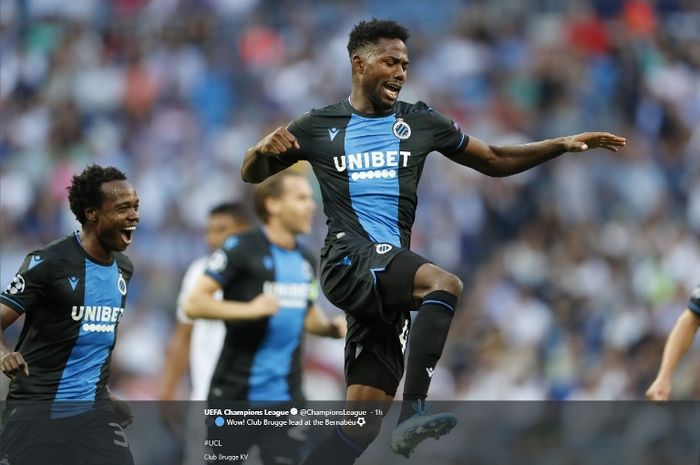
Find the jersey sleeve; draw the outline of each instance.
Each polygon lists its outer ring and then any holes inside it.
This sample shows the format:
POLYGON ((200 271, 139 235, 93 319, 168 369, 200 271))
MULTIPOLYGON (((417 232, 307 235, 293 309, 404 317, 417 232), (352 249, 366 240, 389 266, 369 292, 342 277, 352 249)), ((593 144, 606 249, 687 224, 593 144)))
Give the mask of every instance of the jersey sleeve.
POLYGON ((700 285, 698 285, 691 294, 691 296, 688 304, 688 308, 699 316, 700 316, 700 285))
POLYGON ((24 313, 31 312, 32 307, 42 298, 47 284, 50 267, 49 260, 36 253, 30 253, 25 259, 13 279, 0 295, 0 302, 8 306, 19 313, 24 313))
POLYGON ((207 263, 206 259, 202 258, 193 261, 184 274, 177 300, 176 316, 178 321, 182 323, 192 324, 193 320, 186 315, 183 304, 185 298, 192 289, 198 277, 202 275, 205 271, 205 267, 207 263))
POLYGON ((434 150, 439 152, 448 157, 462 150, 467 144, 470 137, 464 134, 458 124, 449 118, 442 114, 429 109, 428 111, 431 118, 433 132, 434 150))
POLYGON ((300 146, 300 150, 277 157, 280 162, 289 166, 301 160, 305 160, 308 158, 304 151, 305 148, 310 146, 311 142, 312 126, 312 112, 306 112, 290 122, 287 128, 295 137, 300 146))
POLYGON ((226 287, 231 284, 244 268, 245 262, 245 247, 241 245, 239 237, 232 236, 227 239, 222 247, 214 251, 207 260, 205 274, 211 277, 219 283, 222 287, 226 287))

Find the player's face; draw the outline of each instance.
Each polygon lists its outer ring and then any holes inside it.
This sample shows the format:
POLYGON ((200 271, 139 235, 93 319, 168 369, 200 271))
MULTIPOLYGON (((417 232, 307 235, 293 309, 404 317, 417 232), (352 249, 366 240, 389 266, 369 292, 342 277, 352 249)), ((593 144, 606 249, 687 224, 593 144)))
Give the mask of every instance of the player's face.
POLYGON ((316 207, 313 199, 311 186, 305 178, 295 176, 291 176, 284 179, 284 191, 279 200, 279 217, 282 224, 287 230, 294 234, 308 234, 311 230, 311 226, 314 212, 316 207))
POLYGON ((134 188, 126 181, 120 180, 104 183, 101 187, 104 197, 103 203, 95 212, 96 225, 95 230, 99 241, 107 250, 120 251, 125 250, 131 242, 133 233, 139 221, 139 200, 134 188))
POLYGON ((205 238, 208 247, 211 250, 221 247, 227 237, 231 235, 238 234, 247 227, 243 222, 236 221, 236 218, 229 214, 223 213, 215 214, 209 216, 206 229, 205 238))
POLYGON ((375 109, 376 113, 383 113, 391 111, 398 98, 401 89, 407 78, 408 57, 406 45, 402 40, 381 38, 373 50, 367 55, 361 78, 363 91, 375 109))

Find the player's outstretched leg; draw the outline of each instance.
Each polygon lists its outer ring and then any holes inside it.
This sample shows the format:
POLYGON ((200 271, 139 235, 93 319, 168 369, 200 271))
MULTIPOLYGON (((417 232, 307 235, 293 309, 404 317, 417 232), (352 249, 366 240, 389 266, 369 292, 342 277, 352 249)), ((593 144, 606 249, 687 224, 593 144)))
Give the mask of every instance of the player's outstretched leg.
POLYGON ((414 296, 422 301, 410 334, 409 347, 403 402, 398 424, 392 435, 392 449, 398 454, 409 456, 420 442, 430 437, 438 438, 447 433, 455 426, 457 419, 453 414, 447 413, 428 415, 424 404, 433 374, 444 347, 452 318, 458 302, 458 297, 462 291, 462 282, 455 276, 431 264, 424 264, 417 270, 414 282, 414 296))

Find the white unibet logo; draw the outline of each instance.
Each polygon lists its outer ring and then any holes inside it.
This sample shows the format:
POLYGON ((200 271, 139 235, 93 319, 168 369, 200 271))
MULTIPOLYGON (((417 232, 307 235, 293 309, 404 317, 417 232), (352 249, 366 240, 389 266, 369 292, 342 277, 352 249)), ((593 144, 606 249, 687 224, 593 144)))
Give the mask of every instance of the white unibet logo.
POLYGON ((364 152, 353 154, 343 155, 334 157, 334 164, 337 171, 342 172, 346 170, 352 172, 351 179, 355 181, 368 179, 395 178, 399 167, 407 167, 409 158, 411 155, 411 151, 401 151, 391 150, 386 152, 378 151, 364 152))
POLYGON ((82 321, 82 329, 86 332, 114 332, 115 327, 125 309, 121 307, 97 306, 72 306, 71 318, 75 321, 82 321))
POLYGON ((434 368, 431 368, 430 367, 426 368, 426 370, 427 373, 429 378, 432 378, 434 372, 434 368))
POLYGON ((311 285, 308 283, 286 283, 266 281, 263 285, 263 293, 267 295, 278 297, 281 307, 294 308, 301 308, 306 309, 311 293, 311 285))

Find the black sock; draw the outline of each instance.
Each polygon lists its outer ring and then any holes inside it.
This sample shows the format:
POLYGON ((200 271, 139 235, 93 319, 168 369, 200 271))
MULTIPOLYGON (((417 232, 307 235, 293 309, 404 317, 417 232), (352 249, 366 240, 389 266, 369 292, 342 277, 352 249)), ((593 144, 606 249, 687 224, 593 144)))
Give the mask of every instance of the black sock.
POLYGON ((331 434, 318 445, 306 458, 300 465, 327 465, 332 463, 334 465, 352 465, 355 461, 364 451, 366 447, 361 446, 354 441, 337 426, 331 434))
POLYGON ((425 296, 411 330, 409 344, 409 352, 407 364, 402 408, 399 418, 399 424, 416 413, 416 407, 421 409, 428 392, 433 372, 442 353, 458 298, 453 294, 446 291, 434 291, 425 296), (420 404, 414 406, 418 400, 420 404))

